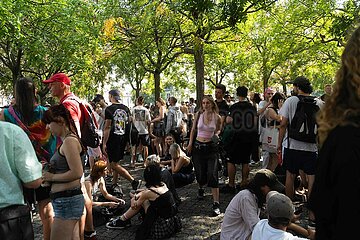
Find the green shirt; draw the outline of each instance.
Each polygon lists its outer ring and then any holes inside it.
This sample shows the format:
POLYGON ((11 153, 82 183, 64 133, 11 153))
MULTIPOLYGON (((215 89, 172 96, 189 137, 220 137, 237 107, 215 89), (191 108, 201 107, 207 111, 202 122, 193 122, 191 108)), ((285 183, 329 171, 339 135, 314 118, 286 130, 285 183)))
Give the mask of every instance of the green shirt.
POLYGON ((24 204, 24 199, 22 189, 22 183, 29 183, 42 177, 42 168, 41 164, 38 160, 33 147, 27 135, 21 128, 14 124, 0 121, 0 196, 0 209, 11 205, 20 204, 24 204))

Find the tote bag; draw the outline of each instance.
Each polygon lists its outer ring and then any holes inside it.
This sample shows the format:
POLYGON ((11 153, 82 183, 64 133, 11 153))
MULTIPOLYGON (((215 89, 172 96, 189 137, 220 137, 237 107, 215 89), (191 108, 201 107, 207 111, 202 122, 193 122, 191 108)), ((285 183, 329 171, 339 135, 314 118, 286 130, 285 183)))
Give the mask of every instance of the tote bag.
POLYGON ((275 127, 275 123, 274 122, 274 126, 265 126, 267 127, 263 128, 262 143, 262 149, 271 153, 276 153, 277 151, 278 141, 279 129, 275 127))

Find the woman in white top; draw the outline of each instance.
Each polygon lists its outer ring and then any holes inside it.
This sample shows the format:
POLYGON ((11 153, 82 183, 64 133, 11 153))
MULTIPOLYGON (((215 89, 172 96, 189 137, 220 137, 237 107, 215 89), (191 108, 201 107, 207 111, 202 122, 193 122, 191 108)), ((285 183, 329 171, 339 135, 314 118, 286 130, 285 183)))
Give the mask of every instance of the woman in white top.
MULTIPOLYGON (((92 207, 105 207, 116 208, 120 205, 124 205, 125 201, 124 200, 112 195, 107 191, 105 182, 104 177, 107 173, 107 163, 103 160, 99 160, 95 162, 95 163, 91 171, 90 175, 86 177, 85 181, 85 185, 87 193, 92 202, 92 207), (107 201, 99 201, 99 196, 103 196, 107 201)), ((85 235, 89 236, 93 236, 94 230, 93 218, 92 211, 87 213, 86 223, 86 227, 87 231, 85 231, 85 235)))

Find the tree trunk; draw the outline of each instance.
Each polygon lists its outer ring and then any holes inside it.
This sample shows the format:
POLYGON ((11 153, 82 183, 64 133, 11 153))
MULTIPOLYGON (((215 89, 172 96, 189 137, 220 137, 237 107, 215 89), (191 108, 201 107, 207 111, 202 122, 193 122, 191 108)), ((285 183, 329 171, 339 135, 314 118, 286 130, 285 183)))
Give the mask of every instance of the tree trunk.
POLYGON ((204 95, 204 51, 203 46, 204 45, 200 44, 199 45, 195 47, 194 53, 194 57, 196 74, 196 101, 197 107, 201 106, 201 102, 204 95))
POLYGON ((159 70, 155 70, 154 75, 153 73, 154 77, 155 93, 155 102, 160 96, 160 76, 161 72, 159 70))
MULTIPOLYGON (((12 70, 11 68, 12 73, 12 77, 13 89, 15 89, 15 85, 17 81, 21 76, 21 64, 22 52, 22 48, 19 48, 15 57, 14 55, 14 59, 17 59, 13 62, 12 63, 12 70)), ((14 91, 15 93, 15 90, 14 91)))

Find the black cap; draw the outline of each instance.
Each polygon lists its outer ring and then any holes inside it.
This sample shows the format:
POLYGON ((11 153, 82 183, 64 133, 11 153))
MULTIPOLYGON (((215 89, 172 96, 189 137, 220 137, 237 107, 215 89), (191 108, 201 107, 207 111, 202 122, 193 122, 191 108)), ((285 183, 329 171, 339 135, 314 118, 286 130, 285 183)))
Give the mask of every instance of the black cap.
POLYGON ((271 170, 267 169, 261 169, 256 172, 254 177, 253 180, 257 186, 262 186, 266 185, 270 187, 270 189, 281 193, 285 192, 285 186, 280 182, 276 176, 271 170))
POLYGON ((300 77, 296 77, 294 80, 294 81, 288 83, 291 83, 296 86, 298 87, 305 86, 303 87, 310 86, 311 84, 310 82, 306 77, 302 76, 298 76, 300 77))
POLYGON ((120 100, 120 91, 116 89, 112 89, 114 90, 110 90, 109 93, 111 95, 118 101, 120 100))

